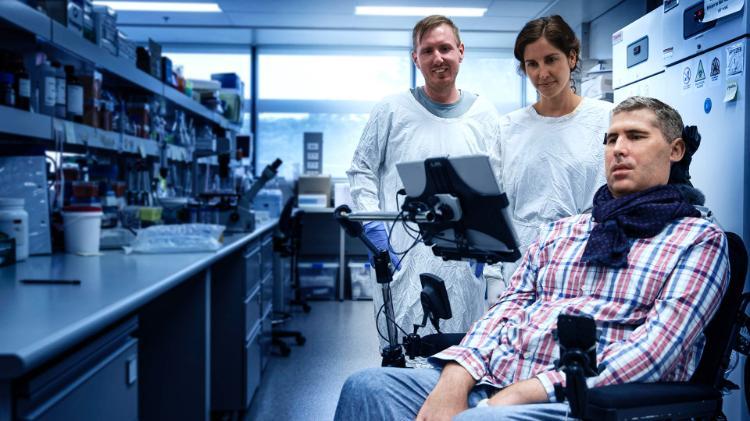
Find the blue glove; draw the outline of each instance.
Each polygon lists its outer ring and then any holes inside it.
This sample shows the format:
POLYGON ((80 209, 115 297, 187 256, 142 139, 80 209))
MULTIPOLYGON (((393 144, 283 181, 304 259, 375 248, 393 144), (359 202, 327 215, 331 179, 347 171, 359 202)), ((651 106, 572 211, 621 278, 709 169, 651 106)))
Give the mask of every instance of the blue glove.
MULTIPOLYGON (((390 246, 388 239, 388 234, 384 223, 380 222, 369 222, 364 225, 364 231, 367 238, 377 247, 381 250, 388 250, 392 265, 396 270, 400 269, 399 258, 390 246)), ((370 263, 374 265, 374 258, 368 249, 368 252, 370 263)))
POLYGON ((484 263, 480 263, 474 260, 471 260, 470 264, 470 268, 472 268, 474 273, 475 278, 480 278, 483 272, 484 267, 484 263))

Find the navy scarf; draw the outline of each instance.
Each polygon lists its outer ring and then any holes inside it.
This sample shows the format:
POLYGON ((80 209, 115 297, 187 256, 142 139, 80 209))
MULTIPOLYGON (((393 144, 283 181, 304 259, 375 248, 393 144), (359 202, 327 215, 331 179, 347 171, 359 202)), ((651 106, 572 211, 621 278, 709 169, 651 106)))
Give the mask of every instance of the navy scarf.
POLYGON ((662 185, 614 199, 606 184, 596 192, 593 202, 593 220, 598 223, 591 231, 581 260, 592 265, 620 268, 627 266, 627 258, 630 248, 629 238, 647 238, 655 236, 671 221, 687 216, 699 218, 700 212, 687 202, 676 187, 669 185, 662 185))

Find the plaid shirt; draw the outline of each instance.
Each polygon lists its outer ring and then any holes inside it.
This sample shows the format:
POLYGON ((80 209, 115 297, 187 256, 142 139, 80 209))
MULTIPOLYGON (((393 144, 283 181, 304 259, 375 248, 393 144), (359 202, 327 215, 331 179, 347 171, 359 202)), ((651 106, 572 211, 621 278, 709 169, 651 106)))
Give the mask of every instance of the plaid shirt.
POLYGON ((553 336, 558 314, 585 314, 595 317, 598 332, 597 355, 601 370, 600 375, 588 379, 589 387, 629 382, 686 381, 696 369, 705 341, 702 331, 717 308, 728 282, 729 274, 726 238, 720 228, 703 218, 683 218, 670 223, 655 237, 633 240, 626 268, 617 269, 589 266, 581 262, 581 257, 594 224, 590 215, 578 215, 562 219, 545 227, 524 256, 506 291, 481 319, 475 322, 460 344, 437 354, 432 358, 455 361, 465 368, 479 384, 486 384, 501 388, 536 376, 546 389, 550 401, 555 401, 554 383, 564 384, 564 374, 554 370, 554 361, 559 358, 559 350, 553 336))

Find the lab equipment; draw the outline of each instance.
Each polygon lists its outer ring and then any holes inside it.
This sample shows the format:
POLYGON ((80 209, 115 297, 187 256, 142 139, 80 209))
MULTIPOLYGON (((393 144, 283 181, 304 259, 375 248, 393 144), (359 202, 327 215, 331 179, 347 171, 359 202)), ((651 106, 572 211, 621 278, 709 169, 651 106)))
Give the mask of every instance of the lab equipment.
MULTIPOLYGON (((399 342, 390 285, 394 277, 389 267, 390 259, 388 250, 379 248, 366 236, 360 221, 387 220, 396 222, 401 219, 417 224, 425 245, 430 246, 435 255, 451 260, 472 259, 490 264, 502 261, 514 261, 520 257, 516 238, 506 212, 508 204, 506 195, 500 192, 487 156, 467 156, 454 158, 431 158, 421 162, 398 163, 397 168, 404 184, 406 197, 401 212, 354 212, 346 205, 336 208, 334 215, 349 235, 360 238, 374 256, 376 279, 381 286, 383 302, 382 309, 385 313, 388 345, 382 349, 383 366, 404 366, 405 362, 399 342)), ((424 310, 422 326, 415 324, 415 332, 408 336, 407 343, 415 341, 417 328, 426 325, 424 310)), ((433 274, 427 275, 441 279, 433 274)))
POLYGON ((349 261, 348 265, 351 283, 351 288, 352 300, 371 300, 372 298, 371 272, 372 268, 371 264, 368 262, 361 262, 349 261))
POLYGON ((298 202, 298 206, 307 206, 328 207, 330 203, 331 187, 331 175, 313 175, 307 174, 299 177, 297 182, 298 202))
POLYGON ((25 201, 21 198, 0 198, 0 233, 5 234, 11 238, 15 239, 15 248, 16 252, 15 259, 17 261, 25 260, 29 256, 28 231, 28 215, 24 208, 25 201))
POLYGON ((242 190, 239 196, 235 210, 230 214, 226 224, 228 232, 249 232, 254 230, 255 226, 255 214, 253 210, 253 202, 258 194, 265 185, 269 181, 275 177, 282 162, 278 157, 270 164, 266 166, 259 177, 251 184, 243 184, 242 190))
POLYGON ((24 284, 35 285, 80 285, 81 281, 77 279, 22 279, 20 282, 24 284))
POLYGON ((36 152, 29 151, 27 156, 0 156, 0 183, 2 183, 3 196, 20 198, 24 199, 24 208, 28 215, 28 247, 30 255, 51 254, 50 219, 50 208, 48 196, 48 190, 46 160, 44 156, 35 154, 36 152))

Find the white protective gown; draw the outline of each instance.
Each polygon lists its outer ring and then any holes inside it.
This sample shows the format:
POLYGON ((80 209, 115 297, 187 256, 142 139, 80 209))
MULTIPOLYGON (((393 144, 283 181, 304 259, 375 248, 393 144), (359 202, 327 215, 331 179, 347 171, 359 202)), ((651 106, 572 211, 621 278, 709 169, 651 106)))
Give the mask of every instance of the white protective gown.
MULTIPOLYGON (((606 183, 604 171, 604 151, 603 140, 609 126, 612 103, 584 97, 577 108, 570 114, 559 117, 547 117, 539 115, 531 105, 505 115, 501 118, 502 188, 509 198, 509 212, 523 253, 537 236, 540 225, 589 210, 592 206, 593 197, 598 188, 606 183)), ((503 277, 507 283, 520 261, 501 264, 503 277)), ((503 286, 490 284, 490 299, 504 290, 503 286)))
MULTIPOLYGON (((434 115, 417 102, 411 92, 407 91, 387 98, 374 107, 354 155, 352 165, 348 173, 355 210, 361 211, 399 211, 396 201, 396 192, 403 187, 395 165, 400 162, 421 161, 431 157, 481 154, 489 155, 496 174, 500 173, 498 153, 499 118, 492 104, 480 95, 469 110, 458 118, 441 118, 434 115)), ((419 278, 419 273, 433 273, 445 281, 452 310, 452 319, 441 322, 441 332, 466 332, 473 321, 482 315, 485 309, 485 281, 474 276, 467 262, 457 261, 444 261, 422 244, 418 244, 403 259, 400 270, 395 273, 391 285, 396 323, 408 332, 412 332, 413 324, 421 322, 423 312, 420 301, 421 284, 419 278)), ((400 222, 393 229, 391 244, 395 251, 402 252, 412 245, 413 239, 404 230, 400 222)), ((383 303, 380 285, 374 283, 373 296, 376 313, 383 303)), ((387 335, 384 313, 378 322, 382 335, 387 335)), ((427 327, 419 331, 420 335, 435 333, 428 321, 427 327)), ((381 338, 381 344, 388 343, 381 338)))

